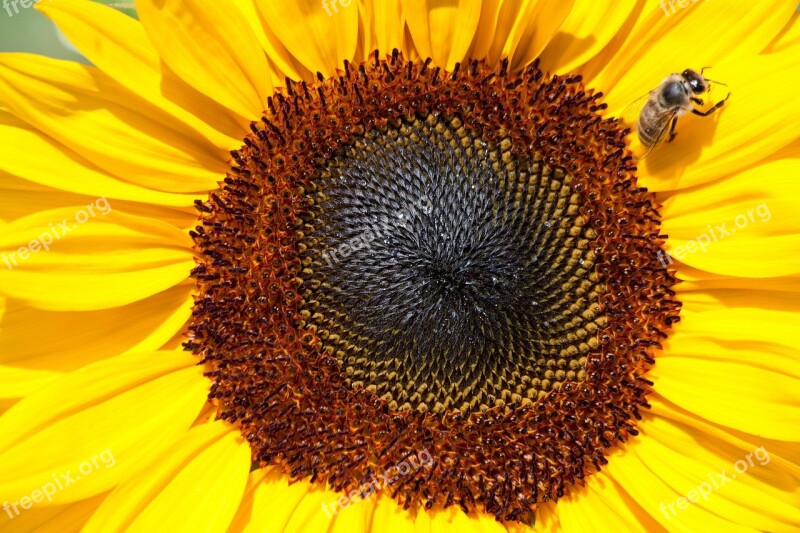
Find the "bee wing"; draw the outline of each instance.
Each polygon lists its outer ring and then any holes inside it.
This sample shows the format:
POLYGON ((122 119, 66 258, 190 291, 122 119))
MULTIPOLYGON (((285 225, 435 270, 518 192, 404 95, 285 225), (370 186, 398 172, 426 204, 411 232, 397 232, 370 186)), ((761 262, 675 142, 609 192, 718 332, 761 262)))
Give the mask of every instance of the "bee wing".
MULTIPOLYGON (((623 110, 618 120, 620 121, 622 125, 630 128, 632 133, 632 139, 639 137, 639 117, 654 90, 649 91, 632 102, 623 110)), ((654 122, 660 130, 657 135, 653 135, 654 131, 648 131, 646 135, 647 137, 659 139, 652 146, 645 148, 643 153, 636 158, 643 161, 655 147, 662 142, 673 118, 675 118, 676 112, 672 111, 665 111, 659 116, 659 120, 654 122)))
POLYGON ((636 99, 624 108, 618 119, 623 125, 631 128, 631 131, 635 132, 638 125, 638 119, 641 112, 648 100, 652 91, 649 91, 636 99))
MULTIPOLYGON (((656 122, 658 130, 656 135, 652 136, 653 131, 655 127, 648 131, 648 135, 650 135, 654 138, 657 139, 655 143, 646 149, 638 158, 639 162, 645 159, 657 145, 661 144, 664 140, 667 132, 673 120, 677 115, 677 111, 671 111, 667 110, 659 115, 659 120, 656 122)), ((638 130, 636 132, 638 136, 638 130)))

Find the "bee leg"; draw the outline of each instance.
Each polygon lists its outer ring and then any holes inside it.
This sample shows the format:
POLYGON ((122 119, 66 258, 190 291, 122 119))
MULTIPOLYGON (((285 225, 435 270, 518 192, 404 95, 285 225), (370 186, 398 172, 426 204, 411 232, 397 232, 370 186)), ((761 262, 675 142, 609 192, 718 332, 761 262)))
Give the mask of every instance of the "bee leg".
POLYGON ((674 139, 677 134, 674 130, 675 130, 676 125, 677 121, 677 117, 676 117, 672 119, 670 128, 668 136, 668 138, 665 142, 670 142, 674 139))
POLYGON ((696 104, 701 106, 704 104, 703 100, 697 97, 691 97, 690 100, 696 104))
POLYGON ((732 93, 728 93, 728 95, 722 100, 716 103, 713 107, 708 110, 704 112, 696 109, 692 109, 692 113, 703 117, 707 116, 711 114, 723 106, 728 99, 732 93))

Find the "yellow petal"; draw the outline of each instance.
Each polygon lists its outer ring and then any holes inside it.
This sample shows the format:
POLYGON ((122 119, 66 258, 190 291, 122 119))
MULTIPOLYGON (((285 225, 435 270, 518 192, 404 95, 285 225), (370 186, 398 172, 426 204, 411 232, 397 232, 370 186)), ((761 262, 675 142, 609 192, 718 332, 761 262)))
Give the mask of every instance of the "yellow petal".
MULTIPOLYGON (((34 531, 38 533, 62 533, 68 531, 79 531, 84 525, 105 497, 105 493, 78 502, 62 505, 52 505, 45 507, 33 507, 27 510, 17 507, 20 512, 18 516, 12 511, 13 518, 2 524, 4 533, 28 533, 34 531)), ((0 520, 6 518, 5 513, 0 516, 0 520)))
MULTIPOLYGON (((360 500, 345 509, 339 510, 332 525, 329 529, 330 533, 350 533, 356 531, 371 531, 370 525, 372 520, 374 501, 372 497, 365 500, 360 500)), ((382 523, 380 526, 376 525, 376 529, 384 525, 382 523)))
POLYGON ((668 255, 661 256, 662 263, 666 266, 670 264, 670 257, 688 265, 725 276, 734 276, 760 278, 788 276, 797 276, 800 272, 800 235, 781 235, 760 239, 743 239, 727 236, 720 230, 710 229, 707 237, 714 244, 701 248, 699 239, 684 240, 677 238, 669 238, 666 247, 668 255), (717 242, 713 242, 713 235, 717 235, 717 242))
MULTIPOLYGON (((42 187, 31 182, 27 182, 30 186, 31 190, 19 189, 14 189, 16 184, 9 185, 9 180, 24 181, 13 178, 0 176, 0 210, 6 218, 6 222, 10 223, 22 218, 32 216, 39 212, 71 206, 94 204, 100 197, 78 194, 42 187)), ((197 222, 197 210, 193 207, 174 208, 106 198, 118 209, 130 215, 159 220, 183 229, 193 228, 197 222)))
POLYGON ((230 0, 242 14, 265 53, 268 61, 274 86, 282 86, 284 83, 285 76, 293 76, 294 72, 280 69, 272 58, 276 53, 274 44, 276 40, 274 36, 268 34, 261 22, 260 16, 253 0, 230 0))
POLYGON ((387 530, 393 533, 413 533, 415 530, 414 521, 414 517, 410 511, 405 510, 393 499, 389 495, 382 491, 376 498, 374 513, 372 519, 372 523, 376 529, 380 524, 387 530))
POLYGON ((626 0, 622 2, 611 0, 603 0, 576 4, 570 11, 557 33, 553 36, 540 56, 542 68, 546 71, 563 74, 574 71, 580 66, 602 50, 613 38, 618 36, 629 18, 637 9, 638 0, 626 0))
POLYGON ((710 233, 709 226, 726 223, 729 229, 734 231, 736 238, 759 239, 775 235, 800 233, 800 223, 796 216, 796 207, 800 201, 800 187, 795 187, 796 177, 800 175, 800 159, 783 159, 756 165, 733 176, 699 187, 669 195, 664 201, 662 211, 664 232, 672 236, 687 240, 704 233, 710 233))
POLYGON ((61 375, 61 373, 48 370, 28 369, 14 367, 12 366, 0 365, 0 398, 20 398, 31 394, 61 375))
POLYGON ((30 370, 68 372, 95 361, 125 353, 141 352, 157 350, 179 332, 190 317, 193 300, 191 296, 192 285, 180 285, 126 306, 97 311, 69 312, 55 312, 36 309, 14 300, 9 303, 9 310, 0 322, 0 362, 20 372, 30 370), (35 335, 37 342, 30 342, 35 335))
POLYGON ((434 533, 432 529, 433 517, 433 513, 425 510, 426 509, 420 509, 417 514, 417 516, 414 524, 416 533, 434 533))
MULTIPOLYGON (((676 488, 664 479, 669 474, 668 470, 678 471, 683 461, 656 469, 651 461, 652 452, 646 448, 641 454, 638 450, 656 442, 641 436, 628 441, 623 449, 618 449, 608 457, 609 464, 605 468, 608 475, 663 527, 670 531, 707 531, 754 532, 754 530, 737 525, 734 517, 721 517, 710 512, 695 503, 684 502, 678 507, 679 498, 686 498, 689 489, 707 479, 707 469, 694 481, 695 485, 676 488)), ((647 423, 655 417, 647 416, 647 423)), ((690 449, 696 450, 697 444, 690 449)))
POLYGON ((679 423, 699 433, 706 434, 712 438, 728 444, 736 448, 737 458, 761 446, 769 450, 770 457, 775 466, 774 468, 751 471, 751 474, 761 479, 768 479, 767 484, 790 495, 795 491, 800 474, 800 451, 796 443, 771 439, 760 436, 755 436, 718 425, 695 415, 679 407, 655 392, 647 397, 651 407, 650 411, 655 415, 666 418, 679 423))
POLYGON ((486 58, 492 45, 497 25, 497 21, 500 9, 500 0, 483 0, 481 3, 481 12, 479 18, 479 24, 472 42, 468 55, 469 58, 480 60, 486 58))
POLYGON ((194 356, 181 352, 155 352, 146 354, 126 355, 95 363, 58 379, 16 404, 0 418, 0 500, 15 500, 47 485, 53 502, 45 500, 42 505, 75 501, 107 491, 166 451, 171 439, 187 429, 205 403, 208 385, 194 356))
POLYGON ((231 525, 232 531, 241 531, 253 533, 265 531, 286 531, 285 526, 301 501, 311 489, 311 485, 306 481, 300 481, 290 484, 287 476, 281 473, 280 468, 272 468, 265 475, 260 482, 255 482, 253 489, 246 494, 239 512, 231 525))
POLYGON ((11 447, 58 422, 60 417, 101 403, 110 396, 128 391, 142 384, 191 367, 198 361, 191 355, 180 351, 168 352, 159 351, 119 356, 97 362, 65 375, 37 394, 28 396, 0 419, 0 426, 4 431, 0 438, 0 451, 5 452, 11 447))
MULTIPOLYGON (((497 533, 504 532, 505 528, 492 516, 483 514, 476 514, 466 515, 459 506, 454 505, 445 509, 438 509, 433 512, 429 511, 425 513, 430 516, 430 532, 450 532, 454 533, 475 531, 476 532, 497 533)), ((418 524, 425 523, 418 520, 418 524)))
POLYGON ((395 48, 403 51, 404 43, 405 15, 403 11, 401 2, 396 0, 360 0, 360 4, 364 6, 366 14, 364 28, 366 34, 365 38, 367 45, 365 50, 367 54, 376 48, 382 53, 388 53, 395 48))
MULTIPOLYGON (((89 206, 105 196, 101 194, 96 195, 80 194, 38 184, 31 181, 13 176, 0 169, 0 223, 4 222, 8 223, 41 212, 73 205, 89 206)), ((141 202, 115 199, 112 195, 106 197, 118 209, 132 215, 160 220, 186 230, 195 226, 197 222, 197 212, 195 206, 189 206, 183 202, 199 199, 197 195, 176 195, 175 203, 180 203, 185 205, 173 207, 141 202)), ((105 190, 114 193, 119 191, 110 182, 107 188, 96 189, 101 193, 105 190)), ((101 184, 88 183, 84 188, 93 189, 101 184)), ((69 178, 80 184, 81 178, 73 175, 69 178)), ((59 180, 54 178, 53 183, 58 184, 59 180)), ((69 174, 65 168, 64 174, 69 174)), ((66 188, 73 188, 67 184, 66 188)), ((142 187, 141 191, 148 191, 142 187)))
POLYGON ((357 45, 359 16, 356 0, 327 0, 321 4, 319 0, 295 0, 291 2, 276 2, 261 0, 256 3, 268 28, 279 40, 282 45, 306 68, 312 72, 320 72, 326 76, 334 75, 345 59, 353 61, 357 45))
POLYGON ((435 66, 452 70, 456 62, 462 62, 465 58, 476 32, 481 14, 481 1, 475 0, 401 0, 403 11, 417 51, 421 57, 431 57, 435 66))
MULTIPOLYGON (((559 514, 557 507, 557 502, 550 501, 539 505, 537 509, 534 527, 536 531, 551 533, 556 533, 562 531, 559 514)), ((527 529, 523 526, 522 528, 516 528, 508 527, 509 532, 517 533, 521 530, 527 529)))
POLYGON ((55 141, 7 112, 0 111, 0 169, 12 175, 44 186, 94 197, 104 196, 113 199, 121 199, 168 206, 190 206, 196 196, 185 194, 177 194, 155 191, 126 182, 106 172, 65 146, 55 141))
MULTIPOLYGON (((264 5, 262 0, 236 0, 238 4, 252 3, 256 14, 254 21, 258 22, 267 43, 265 50, 272 69, 277 76, 275 87, 285 85, 285 77, 298 81, 303 80, 310 82, 315 78, 312 72, 307 68, 283 45, 278 37, 270 28, 260 6, 264 5)), ((251 11, 248 9, 244 11, 246 15, 251 11)))
POLYGON ((0 415, 4 414, 7 411, 14 405, 19 402, 19 398, 12 398, 8 399, 0 399, 0 415))
POLYGON ((564 531, 592 531, 601 523, 605 529, 616 531, 658 531, 660 528, 657 522, 645 511, 612 479, 603 471, 592 474, 586 479, 587 487, 574 487, 570 489, 571 493, 557 503, 560 524, 564 531))
POLYGON ((189 237, 173 226, 160 221, 128 215, 112 209, 110 202, 100 199, 92 205, 93 218, 87 206, 76 206, 38 213, 6 225, 0 240, 0 293, 26 301, 30 305, 47 310, 94 310, 120 306, 147 298, 185 280, 194 264, 189 247, 189 237))
MULTIPOLYGON (((539 2, 535 4, 537 8, 531 15, 516 45, 508 54, 511 59, 511 70, 521 70, 540 55, 566 19, 574 4, 574 0, 564 0, 559 2, 539 2), (538 21, 538 25, 533 24, 532 21, 538 21)), ((512 34, 507 46, 517 40, 516 34, 512 34)))
POLYGON ((30 239, 38 238, 41 229, 52 229, 54 238, 69 244, 64 246, 71 249, 75 248, 73 240, 103 237, 109 233, 110 225, 116 226, 119 242, 127 244, 140 243, 147 237, 151 243, 177 247, 189 247, 189 237, 176 227, 158 221, 130 215, 114 210, 112 204, 106 198, 99 198, 89 206, 71 206, 38 213, 7 224, 0 239, 0 247, 11 249, 19 245, 28 243, 30 239), (67 220, 66 226, 61 219, 66 216, 67 220), (53 221, 63 222, 59 227, 53 221))
MULTIPOLYGON (((56 190, 49 187, 37 184, 31 181, 16 177, 4 171, 0 170, 0 187, 5 191, 51 191, 56 190)), ((0 115, 2 115, 4 119, 9 116, 5 111, 0 110, 0 115)), ((15 122, 18 119, 14 118, 15 122)))
POLYGON ((709 342, 697 343, 691 354, 660 357, 648 376, 655 384, 655 389, 663 396, 683 408, 716 423, 749 433, 782 440, 800 440, 800 403, 796 392, 800 389, 800 379, 769 369, 737 361, 734 357, 726 361, 724 349, 709 342), (716 350, 716 354, 705 356, 709 350, 716 350))
MULTIPOLYGON (((764 483, 764 472, 772 471, 779 476, 784 474, 778 465, 773 464, 768 450, 762 447, 744 450, 679 423, 660 417, 654 417, 641 424, 642 440, 635 447, 635 453, 666 483, 690 501, 690 505, 699 507, 742 526, 764 531, 789 531, 800 526, 800 495, 764 483), (698 441, 704 444, 698 447, 698 441)), ((675 505, 666 515, 683 512, 675 505)))
POLYGON ((224 423, 218 422, 197 427, 183 434, 171 445, 169 450, 148 469, 117 487, 106 499, 83 530, 88 532, 121 530, 132 531, 201 531, 214 532, 225 531, 233 518, 246 486, 250 462, 250 449, 235 429, 224 423))
POLYGON ((755 308, 756 302, 748 302, 749 307, 732 307, 719 305, 717 309, 686 313, 668 341, 669 347, 659 358, 664 359, 672 357, 695 357, 720 362, 734 362, 788 375, 800 380, 800 361, 797 355, 796 332, 800 326, 797 310, 779 311, 755 308))
POLYGON ((490 64, 495 64, 503 57, 509 57, 511 70, 518 71, 539 56, 567 17, 574 4, 573 0, 554 2, 530 2, 526 0, 508 0, 500 4, 493 41, 487 56, 490 64))
MULTIPOLYGON (((234 137, 221 133, 209 125, 216 122, 208 108, 208 114, 197 117, 183 109, 180 104, 192 99, 194 91, 180 91, 162 87, 163 81, 159 56, 139 22, 117 10, 98 3, 85 0, 52 0, 35 6, 52 20, 72 43, 90 62, 116 81, 180 121, 186 124, 220 149, 229 150, 241 143, 241 134, 234 137), (176 101, 167 99, 167 94, 176 101)), ((229 124, 224 130, 230 133, 239 131, 229 124)))
POLYGON ((255 495, 258 489, 263 483, 270 469, 259 469, 249 472, 246 486, 238 509, 229 526, 228 531, 233 532, 238 532, 243 531, 247 524, 251 522, 253 516, 255 495))
POLYGON ((796 216, 796 207, 800 198, 800 191, 794 186, 800 167, 796 159, 784 159, 759 165, 727 179, 669 196, 664 202, 662 213, 664 217, 663 232, 670 236, 666 246, 672 258, 694 267, 719 274, 755 277, 791 275, 798 271, 793 250, 798 250, 795 236, 800 232, 800 224, 796 216), (734 257, 732 253, 747 248, 751 251, 734 257), (766 253, 771 249, 776 249, 777 254, 766 253), (783 252, 778 251, 782 245, 787 247, 783 252))
POLYGON ((784 290, 795 292, 799 291, 798 282, 795 278, 762 278, 755 282, 753 278, 742 278, 724 275, 706 271, 686 265, 679 265, 679 278, 682 283, 676 287, 681 291, 697 291, 706 288, 710 289, 721 288, 750 288, 768 290, 784 290), (781 289, 780 284, 785 284, 785 288, 781 289))
POLYGON ((684 280, 677 288, 678 298, 687 308, 702 310, 706 308, 719 309, 720 305, 746 307, 750 306, 760 308, 794 312, 800 305, 800 278, 737 278, 716 276, 709 274, 700 278, 689 278, 687 274, 706 274, 696 269, 684 268, 679 271, 679 277, 684 280), (782 298, 776 298, 778 292, 782 294, 782 298))
POLYGON ((136 3, 138 13, 147 34, 165 64, 190 85, 197 87, 212 100, 219 102, 238 115, 244 124, 261 116, 267 98, 272 92, 269 67, 260 45, 244 16, 230 0, 221 0, 210 3, 197 0, 176 1, 166 0, 155 2, 151 0, 142 0, 136 3))
POLYGON ((765 48, 764 53, 771 53, 780 52, 792 47, 797 47, 800 43, 800 11, 796 11, 790 20, 770 44, 765 48))
MULTIPOLYGON (((717 73, 717 67, 728 57, 739 68, 745 68, 736 62, 747 56, 753 56, 762 50, 789 20, 796 6, 794 0, 774 0, 755 3, 728 2, 715 5, 711 2, 690 2, 682 9, 677 1, 666 0, 660 4, 653 2, 648 4, 627 41, 618 48, 596 56, 586 68, 584 74, 588 79, 596 66, 603 69, 592 81, 592 85, 605 92, 610 111, 619 110, 657 85, 667 74, 689 68, 699 69, 705 66, 713 66, 713 72, 708 73, 709 77, 728 83, 727 78, 717 73)), ((730 87, 737 94, 738 89, 730 87)))
POLYGON ((1 54, 0 59, 0 92, 5 106, 15 115, 112 174, 147 187, 169 192, 195 192, 213 189, 224 174, 229 155, 188 130, 163 112, 114 82, 93 67, 26 54, 1 54))
POLYGON ((342 500, 346 503, 338 508, 332 507, 345 496, 326 487, 313 486, 312 490, 308 491, 298 504, 285 526, 285 531, 317 531, 324 532, 329 530, 339 514, 349 510, 351 504, 356 512, 363 511, 362 502, 358 501, 354 503, 347 499, 342 500))
MULTIPOLYGON (((678 292, 678 298, 683 304, 683 313, 714 312, 724 308, 753 308, 757 310, 795 314, 800 307, 800 278, 735 279, 734 288, 725 287, 721 284, 731 281, 729 277, 712 283, 706 280, 695 284, 695 290, 685 290, 681 288, 678 292), (761 287, 756 285, 763 282, 765 286, 761 287)), ((784 334, 779 342, 783 342, 784 334)))
POLYGON ((730 91, 731 97, 720 111, 709 117, 689 115, 679 118, 676 130, 679 135, 670 143, 656 146, 639 167, 641 182, 651 190, 660 191, 683 189, 718 179, 742 171, 797 139, 797 129, 790 126, 800 120, 800 104, 786 80, 800 77, 800 63, 796 62, 797 54, 793 49, 780 53, 742 58, 732 58, 715 63, 713 70, 706 74, 729 85, 715 88, 716 98, 722 98, 730 91), (768 102, 781 102, 780 106, 764 105, 768 102))
POLYGON ((373 16, 372 12, 374 7, 371 2, 367 3, 362 0, 355 0, 358 11, 358 23, 359 31, 354 58, 357 61, 362 61, 367 59, 369 54, 366 50, 374 50, 375 46, 372 44, 376 37, 373 35, 372 20, 373 16))

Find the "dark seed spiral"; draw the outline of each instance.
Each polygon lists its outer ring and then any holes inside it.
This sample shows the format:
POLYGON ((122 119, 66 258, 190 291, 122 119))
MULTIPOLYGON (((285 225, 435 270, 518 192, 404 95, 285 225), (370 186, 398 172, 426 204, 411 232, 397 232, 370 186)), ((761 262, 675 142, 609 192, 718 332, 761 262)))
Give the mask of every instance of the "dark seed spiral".
POLYGON ((598 343, 595 334, 605 321, 598 311, 598 286, 590 243, 596 232, 584 226, 579 197, 570 187, 571 177, 560 168, 552 169, 538 159, 520 158, 503 163, 504 150, 472 136, 460 117, 438 118, 430 116, 406 120, 384 132, 371 132, 332 158, 315 180, 314 207, 307 223, 312 229, 301 241, 311 262, 302 275, 303 308, 314 308, 312 319, 324 348, 339 359, 351 384, 376 393, 393 408, 441 411, 455 407, 464 412, 535 399, 564 382, 582 379, 586 354, 598 343))

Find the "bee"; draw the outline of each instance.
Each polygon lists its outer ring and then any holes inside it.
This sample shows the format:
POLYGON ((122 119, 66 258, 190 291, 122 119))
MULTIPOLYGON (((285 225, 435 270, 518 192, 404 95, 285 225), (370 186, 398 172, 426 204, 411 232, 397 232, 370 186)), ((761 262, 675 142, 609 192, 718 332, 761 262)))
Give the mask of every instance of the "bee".
POLYGON ((699 73, 691 69, 686 69, 681 74, 674 73, 664 78, 660 85, 636 101, 628 107, 636 109, 635 104, 646 98, 644 105, 635 120, 637 135, 642 145, 649 151, 666 137, 666 142, 671 142, 677 134, 675 129, 678 118, 690 112, 700 116, 708 116, 721 108, 732 94, 728 93, 724 99, 717 102, 710 108, 704 111, 698 110, 693 104, 700 106, 706 105, 701 96, 710 90, 710 83, 724 84, 707 79, 703 75, 705 67, 699 73))

